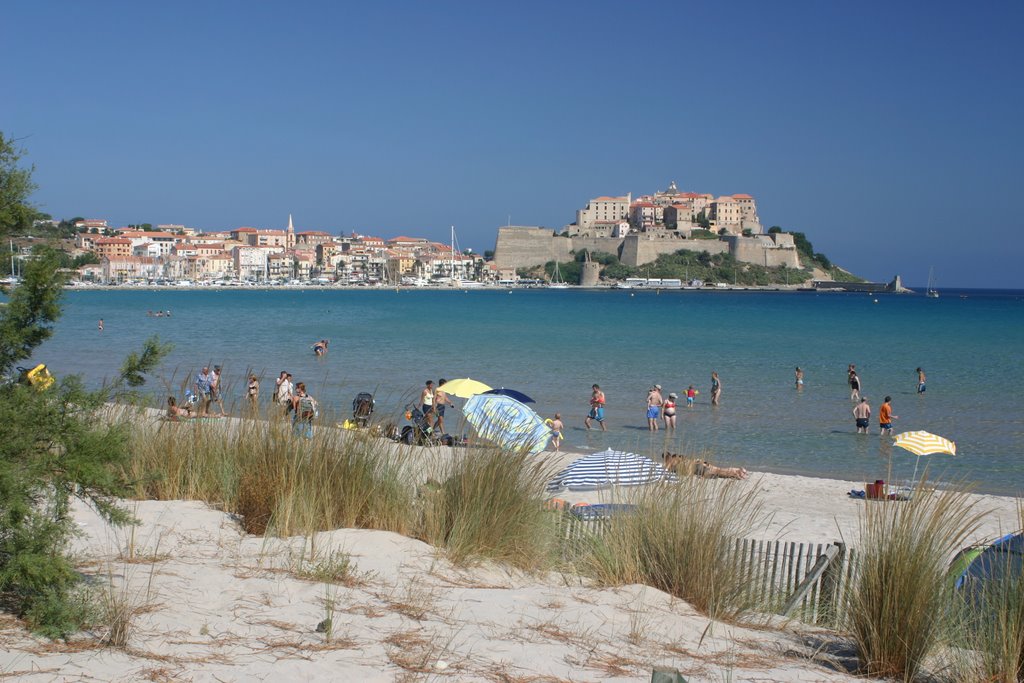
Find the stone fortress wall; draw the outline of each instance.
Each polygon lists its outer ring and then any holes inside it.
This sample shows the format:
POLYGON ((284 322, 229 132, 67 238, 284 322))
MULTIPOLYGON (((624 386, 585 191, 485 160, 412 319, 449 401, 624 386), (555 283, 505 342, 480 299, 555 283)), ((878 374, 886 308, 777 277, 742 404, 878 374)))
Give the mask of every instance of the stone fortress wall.
POLYGON ((553 260, 563 262, 572 260, 574 251, 588 250, 616 254, 623 264, 634 267, 653 262, 662 254, 670 254, 683 249, 699 252, 706 251, 712 254, 731 252, 738 261, 770 267, 784 266, 796 269, 801 267, 797 251, 791 235, 786 233, 766 235, 744 236, 731 235, 718 239, 686 239, 669 232, 654 232, 630 234, 623 238, 585 237, 563 237, 548 228, 517 226, 499 227, 494 256, 495 265, 500 268, 526 268, 538 266, 553 260))

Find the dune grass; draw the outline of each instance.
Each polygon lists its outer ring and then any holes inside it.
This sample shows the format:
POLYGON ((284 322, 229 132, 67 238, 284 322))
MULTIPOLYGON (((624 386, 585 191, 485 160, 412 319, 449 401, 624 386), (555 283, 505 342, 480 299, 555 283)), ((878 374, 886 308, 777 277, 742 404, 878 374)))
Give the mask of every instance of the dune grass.
POLYGON ((948 573, 948 561, 976 529, 984 512, 973 508, 967 494, 959 490, 931 491, 923 477, 909 501, 877 501, 865 506, 860 522, 861 547, 855 580, 846 605, 847 626, 856 642, 863 673, 911 681, 919 672, 926 659, 936 651, 950 631, 949 617, 953 614, 948 573))
POLYGON ((544 485, 554 473, 552 468, 526 452, 511 452, 493 448, 460 451, 441 482, 423 487, 424 503, 420 534, 425 541, 446 549, 452 561, 463 562, 479 559, 499 560, 522 568, 538 568, 550 565, 557 555, 555 525, 550 512, 544 509, 544 485))
POLYGON ((741 563, 733 557, 734 539, 746 537, 762 517, 762 509, 754 489, 743 487, 736 482, 684 476, 678 484, 661 484, 641 493, 633 502, 637 507, 635 513, 618 515, 611 519, 604 534, 592 541, 591 551, 581 560, 583 570, 606 584, 641 583, 655 587, 687 601, 700 611, 715 618, 736 618, 750 607, 743 599, 748 578, 741 563))
POLYGON ((401 472, 399 464, 368 436, 317 427, 312 439, 296 438, 290 423, 280 419, 265 421, 194 421, 137 426, 133 436, 131 477, 137 482, 135 494, 141 498, 202 500, 240 516, 247 532, 256 534, 297 535, 344 527, 374 528, 409 534, 412 530, 414 489, 401 472))

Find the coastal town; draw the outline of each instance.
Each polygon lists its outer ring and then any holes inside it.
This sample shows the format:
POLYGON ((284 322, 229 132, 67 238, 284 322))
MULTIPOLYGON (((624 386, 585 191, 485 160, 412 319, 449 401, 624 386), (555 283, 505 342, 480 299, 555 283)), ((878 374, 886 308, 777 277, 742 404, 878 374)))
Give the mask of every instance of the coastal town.
MULTIPOLYGON (((750 194, 715 195, 680 191, 673 181, 667 189, 647 195, 598 196, 576 211, 576 220, 560 229, 531 226, 504 226, 499 228, 494 250, 481 254, 459 248, 454 227, 447 243, 420 237, 399 236, 387 238, 354 231, 347 235, 321 230, 296 229, 292 215, 281 228, 240 227, 224 230, 205 231, 182 224, 142 224, 119 227, 102 218, 76 218, 62 222, 47 218, 35 221, 36 230, 58 234, 59 239, 47 239, 68 256, 66 272, 74 286, 120 286, 143 285, 186 286, 489 286, 538 285, 553 280, 550 273, 536 270, 551 262, 572 262, 585 253, 611 254, 627 266, 641 266, 681 250, 712 254, 730 254, 736 261, 797 271, 807 268, 791 235, 774 228, 765 235, 758 215, 756 201, 750 194)), ((40 238, 24 237, 10 242, 9 276, 17 276, 19 260, 29 258, 40 238)), ((596 268, 584 269, 573 283, 588 286, 615 285, 596 268)))

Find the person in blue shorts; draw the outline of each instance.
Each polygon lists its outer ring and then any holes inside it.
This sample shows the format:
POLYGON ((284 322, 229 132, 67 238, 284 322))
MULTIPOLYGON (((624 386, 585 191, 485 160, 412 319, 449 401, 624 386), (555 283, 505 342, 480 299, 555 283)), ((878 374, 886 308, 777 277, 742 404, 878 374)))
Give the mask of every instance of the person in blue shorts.
POLYGON ((585 421, 586 428, 591 430, 591 424, 595 419, 599 424, 602 431, 606 431, 606 426, 604 420, 605 395, 597 384, 592 385, 592 395, 590 401, 590 411, 585 421))
POLYGON ((661 414, 661 407, 664 402, 661 392, 661 385, 655 384, 649 390, 647 398, 647 416, 649 431, 658 431, 658 420, 661 414))
POLYGON ((918 377, 918 382, 917 393, 921 394, 925 393, 926 389, 926 377, 925 373, 921 367, 918 367, 916 370, 918 377))

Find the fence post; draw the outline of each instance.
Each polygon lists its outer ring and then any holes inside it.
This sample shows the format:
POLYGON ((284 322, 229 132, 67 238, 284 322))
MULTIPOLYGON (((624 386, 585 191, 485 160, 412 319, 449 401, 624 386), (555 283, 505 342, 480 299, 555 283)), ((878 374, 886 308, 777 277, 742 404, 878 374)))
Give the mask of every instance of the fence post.
POLYGON ((838 541, 833 544, 838 551, 823 573, 817 622, 834 626, 836 617, 841 611, 837 603, 839 599, 839 587, 842 577, 842 571, 847 556, 845 543, 838 541))

